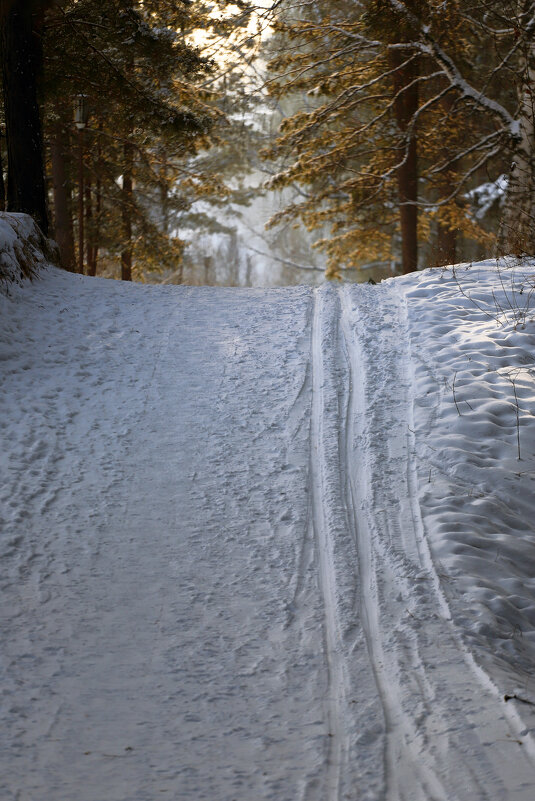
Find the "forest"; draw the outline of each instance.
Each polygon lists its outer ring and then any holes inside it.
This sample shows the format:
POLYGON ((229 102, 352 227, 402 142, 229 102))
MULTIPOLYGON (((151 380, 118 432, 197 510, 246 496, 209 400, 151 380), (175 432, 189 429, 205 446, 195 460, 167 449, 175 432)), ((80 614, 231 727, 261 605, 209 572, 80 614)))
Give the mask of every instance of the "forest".
POLYGON ((525 0, 283 0, 277 2, 157 0, 2 0, 0 6, 3 97, 1 127, 0 209, 31 214, 44 232, 58 243, 62 267, 73 272, 119 278, 180 283, 251 283, 254 264, 264 259, 264 274, 277 265, 284 283, 347 276, 359 281, 507 253, 523 255, 534 253, 535 159, 534 148, 535 2, 525 0))

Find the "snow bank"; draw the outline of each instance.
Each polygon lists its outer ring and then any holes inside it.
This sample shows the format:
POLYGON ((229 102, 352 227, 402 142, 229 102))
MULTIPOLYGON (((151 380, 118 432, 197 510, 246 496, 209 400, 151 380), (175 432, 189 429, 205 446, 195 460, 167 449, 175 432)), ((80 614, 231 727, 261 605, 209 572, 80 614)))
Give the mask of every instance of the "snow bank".
POLYGON ((45 237, 33 219, 28 214, 10 213, 1 212, 0 217, 0 287, 5 287, 12 282, 19 282, 25 278, 31 278, 36 275, 41 265, 58 262, 58 255, 55 245, 45 237))
MULTIPOLYGON (((413 373, 415 436, 420 486, 420 500, 426 532, 442 575, 455 622, 486 664, 500 665, 510 677, 524 670, 527 683, 535 658, 535 303, 535 264, 510 260, 500 262, 490 261, 443 270, 431 270, 399 280, 407 299, 413 373)), ((526 683, 523 688, 535 695, 535 688, 526 683)))

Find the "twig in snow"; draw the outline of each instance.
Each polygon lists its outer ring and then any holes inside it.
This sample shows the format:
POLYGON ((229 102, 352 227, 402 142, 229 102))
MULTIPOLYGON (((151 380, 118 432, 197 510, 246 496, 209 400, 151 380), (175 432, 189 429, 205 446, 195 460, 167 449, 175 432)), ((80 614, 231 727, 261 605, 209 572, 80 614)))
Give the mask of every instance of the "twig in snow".
POLYGON ((512 375, 508 373, 507 378, 512 385, 514 394, 515 402, 516 427, 517 435, 517 444, 518 460, 521 460, 520 435, 519 406, 517 393, 515 379, 510 376, 512 375))
POLYGON ((457 402, 455 390, 455 385, 457 373, 455 370, 455 374, 453 380, 453 388, 452 386, 453 393, 453 397, 456 408, 459 416, 462 416, 459 406, 457 402))
MULTIPOLYGON (((454 402, 458 412, 459 416, 462 416, 459 406, 457 402, 455 390, 455 384, 457 373, 459 371, 456 371, 454 376, 452 389, 453 393, 454 402)), ((465 400, 461 402, 464 402, 472 412, 474 409, 470 403, 466 400, 465 400)), ((446 385, 447 387, 447 382, 446 385)))
POLYGON ((505 694, 504 697, 504 701, 507 702, 510 700, 516 700, 523 703, 533 706, 535 706, 535 702, 520 696, 515 693, 511 694, 505 694))
MULTIPOLYGON (((513 738, 508 739, 506 738, 499 738, 495 741, 498 742, 503 742, 514 743, 519 745, 523 745, 523 743, 521 740, 513 738)), ((507 700, 507 695, 503 697, 507 700)))

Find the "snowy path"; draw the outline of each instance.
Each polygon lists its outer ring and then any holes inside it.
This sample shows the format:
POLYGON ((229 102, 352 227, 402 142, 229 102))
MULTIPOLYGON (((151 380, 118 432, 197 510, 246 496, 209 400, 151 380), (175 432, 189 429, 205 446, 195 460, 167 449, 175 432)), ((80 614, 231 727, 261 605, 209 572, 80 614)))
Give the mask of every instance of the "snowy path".
POLYGON ((504 702, 457 632, 422 524, 415 457, 413 379, 406 302, 395 286, 268 290, 150 288, 74 277, 52 270, 10 306, 10 328, 0 351, 3 374, 0 399, 10 425, 0 422, 1 468, 3 695, 0 717, 0 797, 9 801, 153 801, 158 798, 222 801, 498 801, 532 801, 535 775, 535 750, 515 709, 504 702), (32 334, 18 342, 30 319, 32 334))

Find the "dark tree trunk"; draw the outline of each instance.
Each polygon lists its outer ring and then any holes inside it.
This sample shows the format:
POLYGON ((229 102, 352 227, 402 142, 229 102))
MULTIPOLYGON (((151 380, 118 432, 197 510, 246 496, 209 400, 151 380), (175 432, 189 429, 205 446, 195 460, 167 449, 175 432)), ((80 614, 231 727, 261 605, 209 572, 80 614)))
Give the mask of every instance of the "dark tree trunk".
POLYGON ((6 211, 5 185, 4 181, 3 166, 3 156, 1 146, 0 147, 0 211, 6 211))
POLYGON ((84 161, 85 149, 85 143, 84 130, 79 128, 78 133, 78 272, 83 275, 84 271, 85 227, 84 212, 84 191, 85 169, 84 161))
MULTIPOLYGON (((515 145, 513 157, 508 179, 508 183, 498 239, 498 250, 500 254, 524 255, 535 256, 535 98, 533 89, 535 82, 535 38, 532 28, 524 47, 523 62, 518 68, 519 84, 518 90, 520 103, 518 119, 519 125, 519 136, 515 145)), ((529 6, 520 4, 525 13, 529 6)))
MULTIPOLYGON (((436 242, 435 251, 431 259, 433 265, 438 267, 453 264, 457 262, 458 228, 452 228, 448 216, 446 207, 444 216, 438 216, 436 234, 436 242)), ((451 192, 451 187, 455 185, 457 178, 456 172, 443 168, 435 177, 434 182, 436 199, 440 201, 449 196, 451 192)), ((452 94, 446 94, 440 101, 440 106, 447 121, 445 127, 447 129, 452 127, 451 115, 455 105, 455 100, 452 94)), ((449 133, 446 129, 444 137, 441 159, 445 164, 449 163, 454 156, 455 152, 449 141, 449 133)), ((462 161, 457 167, 462 168, 462 161)), ((439 215, 441 210, 439 207, 439 215)))
POLYGON ((162 164, 160 170, 160 196, 162 220, 162 227, 163 233, 167 236, 169 233, 169 195, 167 169, 167 154, 164 148, 161 153, 162 164))
POLYGON ((207 286, 211 286, 213 283, 213 274, 212 261, 212 257, 208 256, 204 256, 204 284, 207 286))
POLYGON ((90 176, 88 175, 84 183, 85 191, 85 219, 86 241, 86 253, 87 273, 90 277, 95 275, 94 242, 93 217, 93 206, 92 183, 90 176))
POLYGON ((439 223, 437 231, 437 251, 436 266, 442 266, 456 263, 457 239, 457 230, 447 228, 439 223))
POLYGON ((42 133, 38 101, 38 81, 42 66, 42 42, 32 14, 32 8, 40 5, 27 0, 18 0, 1 17, 1 42, 4 108, 6 123, 8 173, 7 210, 31 214, 44 233, 48 235, 48 222, 44 173, 42 133))
POLYGON ((97 137, 97 150, 96 171, 95 194, 95 214, 91 271, 91 275, 96 276, 97 272, 100 238, 101 206, 102 206, 101 189, 102 156, 101 141, 101 136, 103 128, 102 122, 100 122, 98 127, 99 133, 97 137))
POLYGON ((418 107, 418 85, 414 82, 419 73, 418 64, 414 61, 402 67, 402 61, 408 58, 405 50, 402 57, 395 51, 391 57, 392 66, 397 69, 393 77, 394 92, 397 96, 394 105, 396 121, 403 136, 403 146, 400 152, 401 164, 397 172, 398 191, 402 246, 402 270, 404 274, 417 270, 418 258, 418 210, 417 206, 418 194, 417 132, 412 126, 413 119, 418 107))
POLYGON ((60 250, 62 266, 72 272, 76 272, 76 262, 73 229, 71 183, 71 165, 69 136, 60 115, 53 127, 51 148, 52 176, 54 203, 54 234, 60 250))
POLYGON ((122 197, 123 242, 124 240, 123 250, 121 254, 121 280, 132 281, 132 248, 131 244, 132 236, 132 217, 133 195, 133 146, 129 143, 124 144, 124 164, 122 197))

